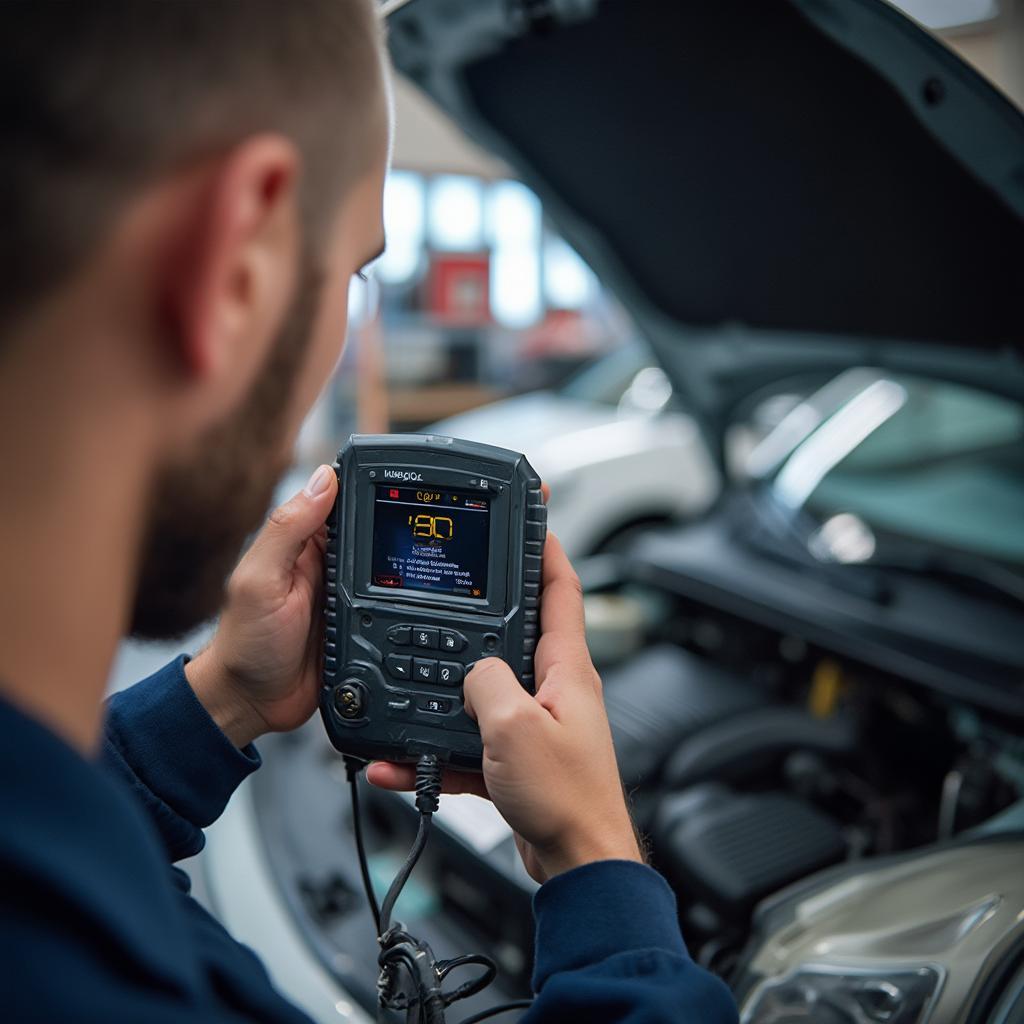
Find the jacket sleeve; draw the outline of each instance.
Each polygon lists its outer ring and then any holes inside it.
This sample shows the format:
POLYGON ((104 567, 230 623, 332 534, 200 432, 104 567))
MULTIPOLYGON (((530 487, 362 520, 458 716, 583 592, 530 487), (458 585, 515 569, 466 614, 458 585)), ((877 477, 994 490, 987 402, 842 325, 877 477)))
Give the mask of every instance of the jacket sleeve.
POLYGON ((172 862, 199 853, 205 842, 202 829, 217 820, 237 786, 260 765, 259 755, 252 745, 240 750, 231 743, 199 702, 184 676, 184 655, 141 682, 116 694, 108 701, 106 726, 101 759, 106 768, 121 778, 138 797, 161 837, 172 862))
POLYGON ((674 895, 664 879, 649 867, 627 861, 605 861, 574 869, 547 882, 535 896, 536 954, 533 982, 537 996, 522 1024, 692 1024, 736 1024, 738 1011, 725 983, 690 960, 679 929, 674 895))

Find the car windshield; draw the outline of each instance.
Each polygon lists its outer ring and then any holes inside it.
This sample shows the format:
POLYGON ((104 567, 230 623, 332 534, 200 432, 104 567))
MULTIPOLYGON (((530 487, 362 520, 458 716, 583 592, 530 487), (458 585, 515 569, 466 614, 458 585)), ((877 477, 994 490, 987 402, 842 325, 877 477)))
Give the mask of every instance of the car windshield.
MULTIPOLYGON (((1020 567, 1024 559, 1024 406, 986 391, 922 378, 892 376, 867 369, 847 372, 794 407, 773 434, 778 449, 780 432, 787 436, 788 452, 771 475, 774 494, 787 506, 806 510, 823 526, 835 521, 862 526, 861 536, 888 541, 889 549, 902 539, 1020 567)), ((850 552, 831 552, 840 561, 882 560, 873 542, 854 544, 850 552)))

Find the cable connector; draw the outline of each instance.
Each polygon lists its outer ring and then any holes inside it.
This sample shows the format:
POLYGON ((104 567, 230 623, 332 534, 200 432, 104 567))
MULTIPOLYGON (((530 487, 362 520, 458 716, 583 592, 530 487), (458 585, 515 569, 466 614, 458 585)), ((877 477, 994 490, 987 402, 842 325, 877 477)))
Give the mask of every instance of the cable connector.
POLYGON ((416 766, 415 804, 421 814, 433 814, 438 810, 442 784, 442 772, 436 755, 430 754, 421 756, 416 766))

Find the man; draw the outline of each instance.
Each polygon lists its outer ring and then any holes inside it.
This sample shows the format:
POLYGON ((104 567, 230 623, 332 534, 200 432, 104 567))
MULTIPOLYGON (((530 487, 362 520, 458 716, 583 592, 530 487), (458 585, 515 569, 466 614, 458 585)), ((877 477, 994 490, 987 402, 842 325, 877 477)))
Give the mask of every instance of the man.
MULTIPOLYGON (((372 0, 104 0, 73 4, 33 0, 2 5, 0 84, 5 140, 0 172, 0 455, 3 471, 0 619, 0 1013, 4 1021, 186 1022, 306 1020, 274 989, 261 965, 189 896, 187 878, 172 862, 195 853, 237 784, 260 764, 251 742, 265 732, 297 728, 315 709, 322 527, 338 486, 329 467, 320 467, 302 493, 273 513, 231 578, 216 637, 197 659, 179 661, 103 706, 105 682, 121 636, 176 636, 218 611, 225 577, 247 534, 258 524, 307 410, 336 363, 345 333, 348 279, 382 250, 381 195, 389 145, 387 69, 372 0)), ((585 648, 579 585, 555 539, 547 547, 538 696, 527 696, 501 661, 482 662, 465 683, 467 707, 480 723, 486 753, 484 777, 449 776, 446 786, 488 794, 519 835, 527 868, 543 885, 537 897, 537 999, 525 1021, 729 1021, 735 1012, 725 988, 685 955, 668 886, 642 861, 624 803, 596 675, 585 648)), ((408 786, 408 769, 378 763, 368 775, 380 787, 408 786)))

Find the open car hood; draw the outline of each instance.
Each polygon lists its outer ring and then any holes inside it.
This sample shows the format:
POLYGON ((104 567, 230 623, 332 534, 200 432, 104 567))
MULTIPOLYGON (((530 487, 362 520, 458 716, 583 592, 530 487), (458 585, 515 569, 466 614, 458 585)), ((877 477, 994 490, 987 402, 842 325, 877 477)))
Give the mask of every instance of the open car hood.
POLYGON ((736 402, 774 380, 865 365, 950 378, 1024 399, 1024 116, 1011 102, 936 39, 882 0, 715 0, 701 4, 655 0, 414 0, 390 18, 390 45, 396 67, 437 101, 470 135, 501 157, 540 195, 549 216, 635 317, 676 386, 713 439, 719 439, 736 402))

